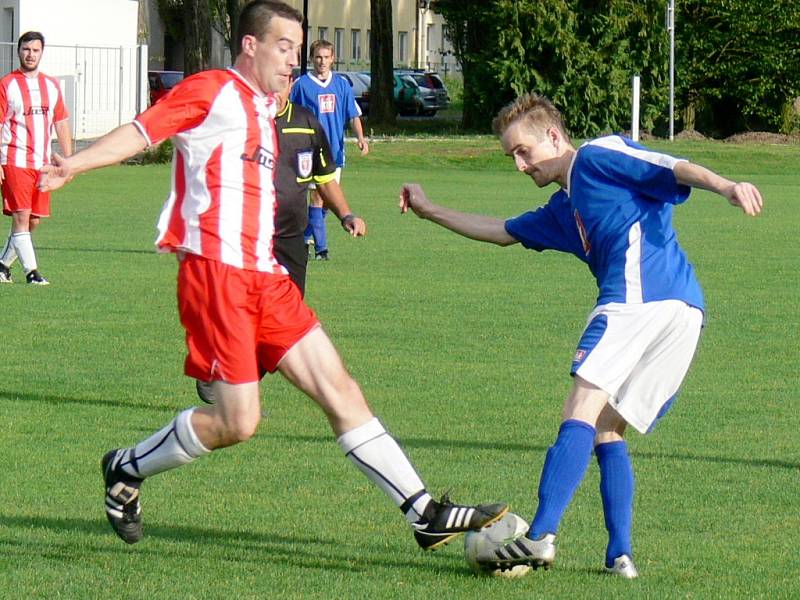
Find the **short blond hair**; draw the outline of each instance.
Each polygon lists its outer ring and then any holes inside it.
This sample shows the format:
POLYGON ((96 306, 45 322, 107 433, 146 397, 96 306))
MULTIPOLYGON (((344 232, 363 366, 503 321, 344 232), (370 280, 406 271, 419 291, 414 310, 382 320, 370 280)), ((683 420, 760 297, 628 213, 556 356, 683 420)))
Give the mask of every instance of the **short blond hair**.
POLYGON ((547 98, 533 93, 526 93, 503 107, 493 121, 492 126, 494 133, 501 136, 514 123, 521 121, 537 134, 542 135, 552 127, 558 129, 567 142, 571 142, 563 122, 562 115, 547 98))

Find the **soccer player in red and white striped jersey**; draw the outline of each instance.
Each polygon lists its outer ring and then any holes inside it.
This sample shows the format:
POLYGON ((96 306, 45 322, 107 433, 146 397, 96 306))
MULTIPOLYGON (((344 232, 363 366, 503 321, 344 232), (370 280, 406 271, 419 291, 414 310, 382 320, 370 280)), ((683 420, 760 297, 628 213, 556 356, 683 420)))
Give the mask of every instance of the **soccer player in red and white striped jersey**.
POLYGON ((162 429, 132 447, 110 451, 101 459, 106 487, 106 515, 116 533, 129 544, 142 538, 140 486, 146 477, 186 464, 214 450, 248 440, 255 432, 261 416, 258 382, 261 371, 278 371, 321 406, 346 456, 403 511, 421 547, 432 550, 463 531, 480 528, 502 517, 508 509, 506 504, 467 506, 434 500, 401 448, 372 413, 357 383, 350 377, 338 353, 282 265, 275 259, 272 246, 277 202, 273 180, 278 149, 275 132, 276 94, 288 86, 302 43, 302 13, 277 0, 253 0, 242 10, 237 37, 239 52, 232 70, 203 72, 186 79, 131 124, 121 126, 71 158, 54 157, 55 165, 42 167, 41 189, 59 188, 74 174, 120 161, 165 138, 172 137, 175 148, 172 189, 159 219, 158 248, 179 255, 178 305, 188 347, 184 374, 201 381, 211 381, 215 404, 185 410, 162 429))
POLYGON ((0 185, 3 197, 3 213, 12 217, 11 232, 0 254, 0 282, 12 283, 10 267, 18 256, 25 272, 28 283, 45 285, 49 282, 39 274, 37 261, 30 234, 38 225, 41 218, 50 216, 50 194, 37 189, 38 170, 50 161, 52 136, 54 130, 64 156, 72 154, 72 138, 62 92, 57 80, 40 72, 39 67, 45 46, 44 36, 39 32, 31 31, 22 35, 18 41, 19 68, 0 79, 0 185))

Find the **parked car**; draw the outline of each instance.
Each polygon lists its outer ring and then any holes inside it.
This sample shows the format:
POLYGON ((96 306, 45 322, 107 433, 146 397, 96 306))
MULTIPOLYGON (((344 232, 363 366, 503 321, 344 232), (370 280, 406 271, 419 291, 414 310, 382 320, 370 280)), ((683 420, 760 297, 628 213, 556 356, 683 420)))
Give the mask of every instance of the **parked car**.
POLYGON ((369 98, 370 94, 371 78, 368 73, 347 71, 336 71, 351 83, 356 101, 364 115, 367 115, 369 111, 369 98))
POLYGON ((450 96, 444 83, 437 73, 433 72, 418 70, 397 70, 396 73, 407 75, 414 79, 419 87, 422 104, 419 114, 426 116, 431 116, 435 115, 437 111, 448 108, 450 104, 450 96))
POLYGON ((420 89, 414 78, 407 74, 399 73, 394 73, 394 88, 393 92, 396 107, 400 116, 413 116, 421 114, 423 110, 423 102, 420 89))
POLYGON ((150 105, 155 104, 158 100, 164 96, 179 82, 184 78, 184 73, 180 71, 149 71, 148 76, 150 95, 150 105))

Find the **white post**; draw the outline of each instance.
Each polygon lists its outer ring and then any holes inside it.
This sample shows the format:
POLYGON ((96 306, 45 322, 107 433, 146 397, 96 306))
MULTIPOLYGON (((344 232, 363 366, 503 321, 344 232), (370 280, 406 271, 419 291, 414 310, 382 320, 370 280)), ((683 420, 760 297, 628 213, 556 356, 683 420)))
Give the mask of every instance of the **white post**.
POLYGON ((669 101, 669 139, 674 140, 674 89, 675 79, 674 75, 675 51, 675 0, 669 0, 667 16, 667 26, 669 34, 670 45, 669 52, 669 76, 670 80, 669 101))
POLYGON ((149 49, 147 44, 140 44, 137 49, 137 87, 136 114, 143 112, 148 106, 149 102, 149 88, 148 71, 149 59, 148 55, 149 49))
POLYGON ((640 105, 640 75, 633 75, 632 92, 632 113, 631 134, 631 138, 634 142, 639 140, 640 105))

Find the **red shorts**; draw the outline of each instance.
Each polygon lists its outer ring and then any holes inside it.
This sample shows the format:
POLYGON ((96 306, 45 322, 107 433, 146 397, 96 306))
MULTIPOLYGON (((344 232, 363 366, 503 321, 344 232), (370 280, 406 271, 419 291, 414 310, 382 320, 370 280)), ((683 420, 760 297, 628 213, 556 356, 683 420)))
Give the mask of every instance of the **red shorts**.
POLYGON ((233 384, 258 381, 264 371, 274 372, 285 353, 320 323, 314 313, 304 302, 297 288, 288 276, 241 269, 188 253, 180 262, 177 293, 180 318, 185 329, 188 354, 185 363, 185 375, 205 381, 220 380, 233 384))
POLYGON ((50 217, 50 192, 39 192, 36 186, 40 173, 35 169, 20 168, 8 165, 2 165, 4 177, 2 182, 3 210, 4 215, 10 215, 14 212, 30 210, 32 216, 43 217, 50 217))

